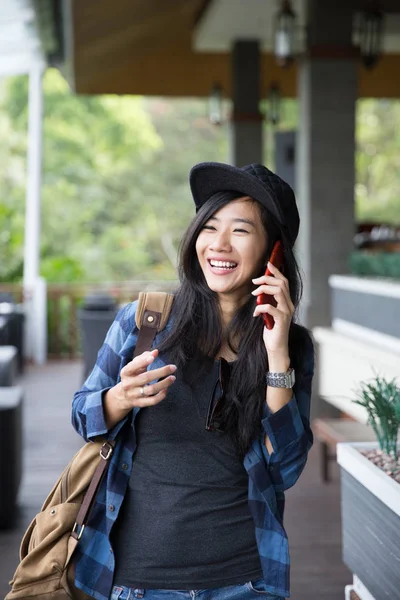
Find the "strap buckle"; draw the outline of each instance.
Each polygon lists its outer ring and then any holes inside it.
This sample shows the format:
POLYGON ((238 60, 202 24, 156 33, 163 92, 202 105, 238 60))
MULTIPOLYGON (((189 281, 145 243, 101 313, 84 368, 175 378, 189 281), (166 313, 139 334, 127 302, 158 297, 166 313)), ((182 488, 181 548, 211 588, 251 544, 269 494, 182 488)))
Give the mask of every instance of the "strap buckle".
POLYGON ((72 534, 74 534, 75 539, 80 540, 81 537, 85 528, 85 525, 83 524, 80 526, 76 521, 73 527, 71 535, 72 534), (80 527, 79 534, 78 532, 77 534, 79 526, 80 527))
POLYGON ((102 446, 99 453, 101 457, 102 458, 107 461, 110 457, 112 454, 113 450, 113 446, 107 442, 105 442, 102 446), (104 454, 103 452, 104 450, 104 454))

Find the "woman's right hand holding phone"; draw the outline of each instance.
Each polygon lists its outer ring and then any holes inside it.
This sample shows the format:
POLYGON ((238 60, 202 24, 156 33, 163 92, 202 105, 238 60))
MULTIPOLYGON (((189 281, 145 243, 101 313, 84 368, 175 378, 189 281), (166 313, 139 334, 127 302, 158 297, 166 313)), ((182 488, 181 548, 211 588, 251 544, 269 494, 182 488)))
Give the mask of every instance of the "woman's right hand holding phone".
POLYGON ((137 407, 141 408, 155 405, 162 401, 166 396, 168 389, 174 382, 176 378, 173 374, 176 372, 176 366, 170 364, 157 369, 147 371, 148 367, 158 355, 158 350, 147 351, 136 357, 126 365, 122 369, 120 374, 121 380, 118 384, 109 390, 105 394, 103 403, 106 421, 108 429, 110 429, 130 412, 133 408, 137 407))

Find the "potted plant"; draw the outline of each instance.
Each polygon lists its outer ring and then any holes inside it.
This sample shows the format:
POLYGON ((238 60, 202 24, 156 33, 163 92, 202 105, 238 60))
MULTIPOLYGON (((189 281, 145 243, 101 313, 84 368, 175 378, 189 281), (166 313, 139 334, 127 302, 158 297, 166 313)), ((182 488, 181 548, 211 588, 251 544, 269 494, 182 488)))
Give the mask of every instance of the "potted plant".
POLYGON ((337 449, 337 459, 341 469, 342 495, 342 539, 343 559, 351 571, 362 583, 375 600, 391 599, 400 600, 400 460, 399 456, 400 446, 398 437, 400 430, 400 388, 394 379, 389 381, 382 377, 377 376, 369 382, 362 382, 354 402, 364 408, 368 415, 368 421, 376 433, 377 443, 339 443, 337 449))

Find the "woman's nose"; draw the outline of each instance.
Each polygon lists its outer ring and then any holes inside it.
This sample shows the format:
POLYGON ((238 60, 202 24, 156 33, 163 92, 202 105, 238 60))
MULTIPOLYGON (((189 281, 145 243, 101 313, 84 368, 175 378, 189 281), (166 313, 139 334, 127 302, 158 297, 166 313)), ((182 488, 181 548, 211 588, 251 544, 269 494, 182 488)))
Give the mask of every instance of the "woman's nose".
POLYGON ((219 251, 229 251, 231 248, 231 243, 229 234, 226 232, 217 232, 214 237, 210 245, 210 250, 219 251))

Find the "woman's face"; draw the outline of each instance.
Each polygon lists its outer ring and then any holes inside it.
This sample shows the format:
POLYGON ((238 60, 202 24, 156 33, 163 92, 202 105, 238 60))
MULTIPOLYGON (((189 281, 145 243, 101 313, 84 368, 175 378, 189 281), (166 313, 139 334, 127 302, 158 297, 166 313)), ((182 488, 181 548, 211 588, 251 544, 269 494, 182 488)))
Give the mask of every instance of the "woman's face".
POLYGON ((258 275, 265 262, 267 246, 267 236, 261 218, 260 208, 257 202, 245 197, 232 201, 216 212, 205 224, 199 234, 196 243, 196 251, 199 262, 209 288, 221 296, 230 296, 239 302, 250 293, 254 286, 251 280, 258 275))

